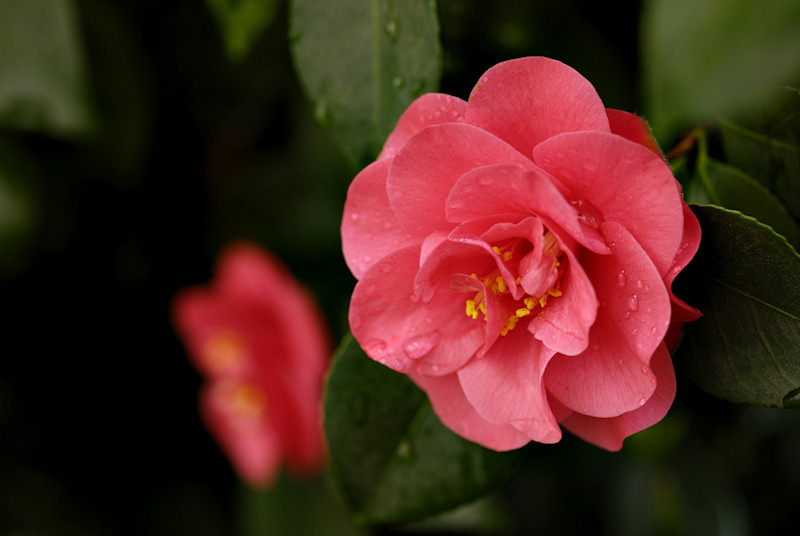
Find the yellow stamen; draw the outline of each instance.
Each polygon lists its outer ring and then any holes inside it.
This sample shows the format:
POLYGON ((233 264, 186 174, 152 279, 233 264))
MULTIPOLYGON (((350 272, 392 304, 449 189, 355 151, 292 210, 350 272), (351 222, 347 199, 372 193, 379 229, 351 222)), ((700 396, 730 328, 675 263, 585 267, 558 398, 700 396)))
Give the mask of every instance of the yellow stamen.
MULTIPOLYGON (((505 292, 507 289, 506 283, 503 278, 502 276, 497 276, 496 279, 496 288, 498 292, 495 292, 495 294, 499 294, 505 292)), ((493 287, 492 290, 495 291, 495 287, 493 287)))
POLYGON ((515 313, 517 317, 521 318, 523 317, 531 314, 531 310, 527 308, 518 308, 515 313))
POLYGON ((529 297, 523 299, 525 305, 526 305, 527 309, 531 310, 535 307, 537 302, 536 298, 532 297, 529 296, 529 297))

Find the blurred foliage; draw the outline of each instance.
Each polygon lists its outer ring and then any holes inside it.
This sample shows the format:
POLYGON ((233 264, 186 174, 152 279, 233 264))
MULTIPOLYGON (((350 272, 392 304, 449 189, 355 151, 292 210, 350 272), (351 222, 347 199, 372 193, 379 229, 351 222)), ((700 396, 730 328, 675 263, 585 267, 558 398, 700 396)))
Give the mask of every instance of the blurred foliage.
MULTIPOLYGON (((249 238, 273 250, 318 297, 336 339, 347 332, 346 310, 353 281, 341 258, 338 229, 346 188, 369 149, 344 158, 331 131, 319 126, 320 103, 293 64, 291 46, 312 41, 306 30, 300 38, 286 1, 261 18, 242 15, 249 1, 157 0, 0 0, 0 284, 6 311, 4 356, 0 363, 0 533, 14 535, 255 534, 295 516, 314 517, 350 532, 327 482, 286 483, 264 494, 243 490, 196 415, 198 380, 168 322, 168 302, 180 287, 208 281, 216 252, 233 237, 249 238)), ((440 90, 465 98, 482 72, 499 61, 530 54, 559 58, 592 80, 607 106, 644 113, 666 144, 701 123, 708 139, 702 170, 721 203, 726 189, 766 192, 736 196, 779 200, 794 221, 800 218, 797 115, 769 105, 754 118, 738 112, 766 100, 765 86, 796 83, 796 2, 761 4, 729 0, 702 3, 628 0, 611 5, 588 0, 528 1, 439 0, 436 6, 442 51, 440 90), (668 93, 653 98, 656 85, 668 93)), ((730 405, 694 387, 678 354, 678 399, 664 422, 628 440, 622 452, 612 455, 567 436, 558 446, 533 445, 525 449, 523 466, 488 499, 418 525, 368 529, 368 533, 772 534, 788 530, 800 522, 792 493, 800 484, 800 413, 730 405)), ((683 154, 686 183, 695 179, 701 157, 693 149, 683 154)), ((375 124, 385 130, 402 103, 375 124)), ((306 3, 309 16, 326 12, 320 4, 306 3)), ((405 100, 419 90, 404 84, 405 100)))

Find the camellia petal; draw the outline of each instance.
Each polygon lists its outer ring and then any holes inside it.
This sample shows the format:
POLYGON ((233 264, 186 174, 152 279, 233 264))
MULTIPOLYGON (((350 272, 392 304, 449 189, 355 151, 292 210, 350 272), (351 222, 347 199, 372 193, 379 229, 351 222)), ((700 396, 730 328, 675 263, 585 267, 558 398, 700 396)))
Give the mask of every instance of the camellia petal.
POLYGON ((425 128, 407 142, 392 161, 387 182, 387 189, 390 203, 404 230, 414 237, 422 238, 435 231, 447 231, 453 226, 446 220, 445 203, 452 187, 461 175, 473 168, 496 163, 510 163, 531 167, 531 161, 505 142, 483 130, 464 124, 448 123, 425 128))
POLYGON ((420 242, 412 239, 403 230, 390 206, 386 189, 386 180, 391 160, 385 159, 373 163, 359 173, 350 185, 345 205, 341 228, 344 258, 353 275, 358 278, 386 254, 406 246, 420 242))
POLYGON ((604 106, 594 87, 574 69, 558 61, 540 57, 530 57, 506 61, 493 66, 481 78, 469 96, 466 121, 496 135, 517 148, 522 154, 529 156, 537 144, 553 136, 564 132, 588 130, 609 132, 610 127, 604 106))
POLYGON ((349 321, 353 334, 369 357, 400 372, 420 372, 428 374, 447 374, 457 369, 470 359, 483 343, 483 335, 466 321, 463 302, 456 299, 448 292, 434 294, 428 303, 423 302, 414 292, 413 288, 420 248, 408 247, 388 255, 367 272, 357 285, 352 296, 349 321))
POLYGON ((662 154, 649 126, 644 119, 637 115, 628 112, 612 109, 606 110, 608 116, 611 132, 624 137, 649 149, 661 159, 662 154))
POLYGON ((546 367, 554 353, 532 338, 523 330, 515 331, 500 339, 483 357, 474 359, 458 371, 458 378, 467 398, 480 416, 491 423, 509 423, 535 441, 545 443, 554 443, 561 439, 561 431, 549 407, 542 379, 546 367))
POLYGON ((624 439, 661 421, 664 417, 674 401, 676 390, 675 376, 670 357, 665 345, 661 344, 657 349, 652 358, 650 363, 657 382, 657 388, 651 397, 639 408, 616 417, 606 418, 598 418, 574 413, 560 422, 564 427, 574 434, 589 442, 611 451, 621 450, 624 439))
POLYGON ((423 390, 427 393, 435 412, 444 424, 463 437, 491 449, 498 451, 507 451, 521 447, 530 441, 529 437, 512 426, 505 424, 491 424, 480 416, 466 398, 457 376, 454 372, 445 376, 429 376, 410 374, 410 378, 423 390))
POLYGON ((427 126, 450 122, 462 122, 466 113, 467 103, 461 99, 446 94, 436 93, 428 93, 417 98, 401 116, 395 128, 388 138, 378 159, 393 157, 409 138, 427 126))
POLYGON ((599 132, 579 132, 558 135, 538 145, 533 152, 535 161, 565 185, 580 202, 597 208, 604 220, 620 223, 633 235, 655 264, 661 274, 666 274, 680 245, 683 231, 683 202, 670 169, 662 159, 646 148, 614 134, 599 132))
POLYGON ((672 287, 675 278, 694 256, 699 248, 701 229, 697 218, 688 206, 684 206, 684 229, 683 240, 671 267, 664 280, 673 304, 672 322, 683 323, 693 321, 703 315, 695 308, 690 306, 673 294, 672 287))
POLYGON ((601 228, 607 240, 614 245, 612 256, 603 256, 586 253, 580 262, 595 287, 600 305, 595 323, 590 333, 590 345, 579 357, 560 356, 552 361, 545 376, 547 388, 562 404, 580 413, 596 417, 613 417, 640 407, 649 399, 655 389, 655 377, 649 367, 650 357, 662 341, 668 327, 671 311, 669 296, 654 265, 643 250, 628 232, 618 224, 607 222, 601 228))

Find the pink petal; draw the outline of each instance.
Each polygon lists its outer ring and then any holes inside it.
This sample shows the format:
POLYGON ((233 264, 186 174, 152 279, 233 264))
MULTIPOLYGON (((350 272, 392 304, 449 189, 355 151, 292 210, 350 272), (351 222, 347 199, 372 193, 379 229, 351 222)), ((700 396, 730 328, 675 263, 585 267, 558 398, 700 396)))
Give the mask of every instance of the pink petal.
POLYGON ((607 248, 600 238, 596 230, 581 222, 578 209, 567 200, 554 184, 550 176, 537 169, 526 169, 513 165, 498 164, 477 168, 464 174, 453 187, 447 200, 447 220, 454 222, 461 222, 477 218, 501 214, 530 216, 535 215, 543 219, 546 226, 555 222, 572 237, 586 247, 598 253, 606 252, 607 248))
POLYGON ((427 393, 432 404, 434 411, 445 426, 464 438, 496 451, 506 451, 518 448, 529 442, 529 438, 512 426, 504 424, 492 424, 481 417, 470 404, 464 394, 456 374, 434 377, 411 374, 411 379, 423 390, 427 393))
POLYGON ((675 396, 676 388, 675 375, 667 348, 662 344, 656 350, 651 360, 651 366, 657 381, 657 389, 644 405, 637 409, 613 418, 598 418, 575 413, 560 422, 568 430, 586 441, 611 451, 620 451, 624 439, 659 422, 666 414, 671 406, 675 396))
POLYGON ((670 269, 664 279, 673 304, 672 322, 677 322, 681 323, 696 320, 702 316, 701 312, 674 295, 672 291, 672 284, 677 276, 693 258, 699 248, 701 236, 701 228, 695 215, 688 206, 684 204, 684 230, 683 239, 670 269))
POLYGON ((449 95, 438 93, 429 93, 423 95, 411 103, 399 119, 395 128, 388 138, 378 158, 381 159, 394 156, 407 140, 426 126, 450 122, 462 122, 466 113, 467 103, 461 99, 449 95))
POLYGON ((593 86, 574 69, 558 61, 541 57, 528 57, 503 62, 492 67, 483 75, 469 96, 466 122, 491 132, 517 148, 524 155, 531 155, 534 147, 543 140, 563 132, 587 130, 609 131, 608 119, 603 105, 593 86))
POLYGON ((561 281, 562 296, 548 300, 547 306, 529 323, 528 330, 539 340, 552 350, 570 356, 579 354, 585 351, 589 343, 591 325, 595 323, 598 310, 598 301, 592 284, 573 253, 567 248, 565 252, 567 256, 565 271, 561 281))
POLYGON ((644 119, 637 115, 624 111, 612 109, 606 109, 612 133, 622 136, 649 149, 660 158, 664 158, 649 126, 644 119))
POLYGON ((600 225, 608 244, 612 244, 612 255, 597 255, 587 251, 581 259, 581 264, 592 282, 600 304, 596 321, 590 332, 590 345, 584 353, 574 357, 560 356, 552 360, 545 375, 546 386, 550 393, 564 405, 580 413, 596 417, 614 417, 639 407, 649 399, 655 389, 654 376, 648 365, 650 357, 664 338, 670 320, 670 300, 660 276, 651 261, 633 237, 621 226, 611 221, 600 225))
POLYGON ((473 168, 496 163, 508 163, 531 167, 531 161, 519 153, 512 147, 496 137, 470 125, 449 123, 427 127, 409 139, 393 160, 387 180, 387 187, 390 204, 406 232, 420 241, 434 231, 448 231, 453 227, 445 218, 445 203, 453 186, 461 175, 473 168))
POLYGON ((536 340, 526 331, 518 328, 496 342, 483 357, 474 359, 458 371, 458 377, 467 399, 481 417, 494 424, 510 424, 525 434, 532 440, 543 443, 555 443, 561 439, 561 431, 549 407, 542 379, 545 368, 553 353, 536 340))
POLYGON ((245 481, 254 486, 263 486, 271 484, 277 477, 283 452, 279 434, 274 431, 263 416, 244 416, 234 411, 229 401, 234 384, 216 383, 203 388, 200 399, 200 412, 207 427, 212 435, 218 442, 237 472, 245 481))
POLYGON ((343 253, 347 264, 354 276, 358 279, 381 258, 391 252, 415 243, 402 229, 390 206, 386 188, 386 180, 391 160, 387 159, 375 162, 360 172, 350 185, 345 203, 341 229, 343 253))
POLYGON ((614 134, 598 132, 578 132, 559 135, 543 142, 534 149, 535 162, 552 174, 568 188, 576 199, 599 210, 604 220, 620 223, 633 235, 655 264, 661 275, 666 274, 680 245, 683 232, 683 203, 674 178, 667 164, 650 150, 614 134))
POLYGON ((483 342, 483 330, 476 330, 465 312, 465 296, 446 288, 432 296, 429 303, 422 302, 413 290, 420 248, 411 246, 390 254, 373 266, 356 285, 351 302, 349 318, 353 334, 366 353, 373 359, 399 372, 435 375, 449 373, 459 368, 474 355, 483 342))

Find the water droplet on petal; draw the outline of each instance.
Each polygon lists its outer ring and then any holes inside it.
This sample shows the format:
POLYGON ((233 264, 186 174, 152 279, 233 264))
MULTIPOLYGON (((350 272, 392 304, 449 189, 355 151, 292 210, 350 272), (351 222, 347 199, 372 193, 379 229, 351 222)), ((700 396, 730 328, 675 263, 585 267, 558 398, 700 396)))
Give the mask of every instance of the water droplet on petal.
POLYGON ((371 256, 367 255, 363 257, 363 262, 366 263, 370 263, 372 260, 371 256))
POLYGON ((618 275, 617 280, 618 286, 622 287, 626 286, 627 282, 627 275, 624 270, 621 270, 618 275))
POLYGON ((642 406, 646 403, 647 399, 643 398, 642 397, 639 401, 639 405, 642 406))
POLYGON ((643 364, 641 367, 641 369, 642 373, 646 375, 650 373, 650 368, 647 364, 643 364))
POLYGON ((642 280, 637 280, 636 284, 639 289, 643 288, 643 284, 642 280))
POLYGON ((628 302, 629 308, 633 311, 637 311, 638 309, 638 295, 633 294, 629 299, 628 302))
POLYGON ((623 316, 625 317, 623 318, 629 319, 631 315, 630 311, 626 311, 623 316))
POLYGON ((356 213, 351 213, 350 215, 350 219, 355 222, 356 221, 361 217, 356 213))
POLYGON ((418 359, 428 354, 439 342, 441 338, 438 333, 434 332, 408 340, 404 345, 403 349, 407 356, 412 359, 418 359))
POLYGON ((386 347, 386 342, 379 340, 372 340, 374 341, 369 341, 363 345, 363 349, 368 356, 374 359, 380 358, 385 351, 386 347))

